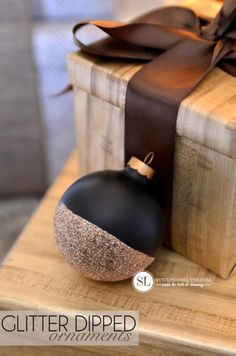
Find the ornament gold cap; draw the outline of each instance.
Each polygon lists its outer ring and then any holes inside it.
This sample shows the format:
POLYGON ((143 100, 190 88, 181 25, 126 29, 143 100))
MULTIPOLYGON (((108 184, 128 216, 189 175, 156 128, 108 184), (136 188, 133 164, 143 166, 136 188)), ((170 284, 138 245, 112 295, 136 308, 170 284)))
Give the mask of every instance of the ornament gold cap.
POLYGON ((127 165, 133 169, 137 170, 141 175, 145 176, 149 179, 152 179, 155 174, 155 170, 148 165, 152 162, 152 161, 154 157, 154 153, 152 152, 151 152, 145 157, 144 161, 142 161, 136 157, 131 157, 131 158, 127 164, 127 165))

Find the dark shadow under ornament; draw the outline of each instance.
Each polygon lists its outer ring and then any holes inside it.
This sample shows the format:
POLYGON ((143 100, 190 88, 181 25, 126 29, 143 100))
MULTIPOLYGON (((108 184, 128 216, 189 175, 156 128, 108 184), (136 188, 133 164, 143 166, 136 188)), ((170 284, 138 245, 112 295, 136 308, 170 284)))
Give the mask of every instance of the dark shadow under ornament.
POLYGON ((60 251, 67 261, 83 274, 95 280, 108 281, 117 281, 130 278, 137 272, 146 268, 154 261, 154 254, 162 242, 163 230, 163 212, 158 198, 156 181, 153 179, 155 172, 149 165, 154 157, 154 153, 149 153, 143 162, 136 157, 132 157, 124 170, 116 171, 111 170, 96 172, 83 177, 70 186, 61 199, 56 210, 55 219, 55 234, 60 251))

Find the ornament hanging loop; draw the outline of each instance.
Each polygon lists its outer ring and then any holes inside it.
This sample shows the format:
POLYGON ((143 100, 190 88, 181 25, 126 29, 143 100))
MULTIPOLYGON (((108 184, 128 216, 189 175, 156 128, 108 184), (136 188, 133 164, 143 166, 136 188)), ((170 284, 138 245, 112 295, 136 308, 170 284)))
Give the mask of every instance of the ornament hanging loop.
POLYGON ((129 166, 133 169, 139 172, 139 174, 140 174, 147 177, 148 179, 152 179, 155 174, 155 170, 150 166, 149 165, 152 161, 154 157, 154 153, 152 152, 151 152, 145 157, 144 161, 139 159, 138 158, 133 156, 129 161, 127 164, 129 166))
POLYGON ((154 152, 149 152, 145 158, 144 161, 145 164, 150 165, 154 158, 154 152))

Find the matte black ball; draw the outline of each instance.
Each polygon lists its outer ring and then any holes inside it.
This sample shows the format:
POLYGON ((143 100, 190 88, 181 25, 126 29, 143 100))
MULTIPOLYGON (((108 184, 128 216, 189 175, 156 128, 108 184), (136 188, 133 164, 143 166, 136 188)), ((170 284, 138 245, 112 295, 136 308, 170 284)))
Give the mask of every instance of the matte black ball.
POLYGON ((162 241, 163 219, 162 209, 153 191, 153 186, 148 178, 129 166, 121 171, 103 171, 90 174, 76 181, 63 195, 56 211, 55 224, 55 232, 59 247, 66 260, 83 273, 94 279, 108 281, 124 280, 131 277, 137 272, 144 269, 154 261, 154 253, 162 241))

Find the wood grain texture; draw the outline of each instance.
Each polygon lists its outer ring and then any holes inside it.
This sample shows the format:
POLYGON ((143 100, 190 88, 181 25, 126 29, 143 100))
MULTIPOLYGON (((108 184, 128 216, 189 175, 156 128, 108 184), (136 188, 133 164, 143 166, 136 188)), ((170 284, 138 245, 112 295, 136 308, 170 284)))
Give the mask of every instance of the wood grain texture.
MULTIPOLYGON (((173 248, 213 271, 222 277, 227 278, 236 265, 236 254, 235 250, 236 242, 236 192, 235 188, 236 162, 236 79, 216 67, 189 96, 181 103, 177 118, 176 133, 174 188, 172 229, 173 248)), ((75 89, 75 96, 77 133, 81 162, 81 174, 103 169, 120 169, 124 162, 124 112, 127 84, 131 77, 143 66, 139 63, 96 58, 83 53, 69 54, 68 63, 69 77, 75 89)), ((200 3, 195 1, 184 1, 182 4, 192 7, 198 12, 206 12, 207 4, 211 4, 208 16, 214 16, 221 5, 219 1, 210 1, 206 0, 200 3)))
POLYGON ((216 16, 222 5, 223 0, 203 0, 199 1, 195 0, 181 0, 179 3, 184 6, 194 10, 200 16, 202 16, 206 18, 212 18, 216 16))
POLYGON ((77 119, 76 122, 78 147, 81 157, 83 157, 80 161, 80 173, 83 175, 97 170, 110 169, 122 169, 124 165, 124 110, 122 110, 117 106, 115 106, 95 96, 93 96, 81 89, 75 90, 75 110, 77 119))
MULTIPOLYGON (((224 278, 228 277, 236 263, 236 255, 235 251, 236 241, 236 161, 213 150, 209 149, 182 136, 176 135, 173 201, 172 234, 172 243, 175 250, 199 263, 224 278)), ((77 123, 77 136, 81 158, 80 167, 82 175, 101 169, 122 169, 124 160, 124 110, 80 89, 76 89, 75 94, 75 99, 77 123)))
MULTIPOLYGON (((61 195, 64 191, 78 176, 78 157, 74 154, 55 184, 50 189, 29 224, 25 229, 13 250, 0 268, 0 309, 15 310, 27 309, 66 310, 138 310, 140 314, 140 335, 141 343, 139 347, 124 348, 114 347, 92 347, 73 348, 62 347, 44 348, 21 347, 21 353, 27 356, 32 354, 49 355, 86 355, 148 355, 203 355, 236 355, 236 276, 224 281, 202 267, 174 252, 164 248, 160 252, 156 260, 149 269, 156 278, 207 278, 210 285, 202 287, 166 287, 155 285, 152 291, 146 294, 137 293, 132 287, 130 280, 114 283, 103 283, 94 281, 84 277, 67 264, 58 251, 53 234, 53 225, 54 211, 61 195)), ((19 347, 1 347, 0 355, 19 355, 19 347)))
MULTIPOLYGON (((187 98, 182 102, 178 113, 176 129, 178 135, 185 137, 231 158, 236 158, 236 118, 235 114, 236 108, 236 78, 217 68, 215 68, 187 98)), ((136 63, 130 63, 119 62, 112 60, 108 61, 91 56, 81 52, 74 54, 70 54, 68 58, 68 63, 69 79, 75 88, 79 88, 114 105, 124 109, 128 81, 142 66, 136 63)))
POLYGON ((224 278, 227 278, 233 269, 236 263, 236 253, 235 249, 236 243, 236 161, 183 137, 177 136, 176 138, 173 204, 172 229, 172 243, 175 250, 199 263, 224 278))

